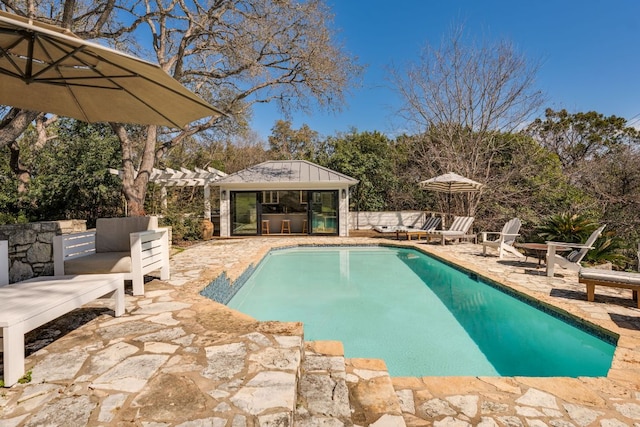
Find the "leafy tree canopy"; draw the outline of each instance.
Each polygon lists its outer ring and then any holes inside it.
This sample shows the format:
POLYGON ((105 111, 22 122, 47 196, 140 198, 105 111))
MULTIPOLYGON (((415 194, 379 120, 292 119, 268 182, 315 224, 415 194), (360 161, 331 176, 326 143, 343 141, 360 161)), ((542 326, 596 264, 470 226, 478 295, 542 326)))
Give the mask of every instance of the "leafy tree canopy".
POLYGON ((396 178, 393 172, 390 153, 390 141, 386 136, 378 132, 359 132, 353 130, 349 133, 328 139, 327 143, 330 154, 324 165, 330 168, 359 180, 351 200, 355 209, 362 210, 382 210, 386 208, 386 194, 388 190, 395 182, 396 178))
MULTIPOLYGON (((36 137, 35 127, 30 128, 16 144, 23 150, 22 160, 32 172, 27 191, 18 193, 18 181, 14 174, 6 174, 2 184, 7 184, 7 197, 2 202, 7 209, 16 213, 21 212, 31 220, 76 219, 90 219, 90 225, 98 216, 114 216, 121 208, 120 182, 116 176, 109 174, 108 168, 118 168, 119 143, 110 131, 109 127, 104 125, 91 125, 73 120, 66 119, 56 122, 56 137, 35 153, 29 150, 33 145, 31 139, 36 137)), ((0 158, 7 159, 6 155, 0 158)))
POLYGON ((636 129, 627 127, 626 119, 614 116, 607 117, 594 111, 586 112, 570 113, 566 110, 555 111, 548 108, 545 112, 545 119, 538 118, 528 127, 527 132, 538 141, 541 145, 557 155, 565 171, 572 173, 586 161, 590 161, 602 156, 614 148, 638 138, 639 134, 636 129))

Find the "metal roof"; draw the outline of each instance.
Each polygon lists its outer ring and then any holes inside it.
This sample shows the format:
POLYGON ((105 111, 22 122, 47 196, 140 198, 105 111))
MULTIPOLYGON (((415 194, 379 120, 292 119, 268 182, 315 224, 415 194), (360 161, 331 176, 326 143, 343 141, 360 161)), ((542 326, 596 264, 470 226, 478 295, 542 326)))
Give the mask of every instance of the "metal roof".
POLYGON ((305 160, 285 160, 283 161, 267 161, 229 175, 218 180, 215 185, 234 184, 295 183, 325 183, 354 185, 358 183, 358 180, 348 176, 305 160))

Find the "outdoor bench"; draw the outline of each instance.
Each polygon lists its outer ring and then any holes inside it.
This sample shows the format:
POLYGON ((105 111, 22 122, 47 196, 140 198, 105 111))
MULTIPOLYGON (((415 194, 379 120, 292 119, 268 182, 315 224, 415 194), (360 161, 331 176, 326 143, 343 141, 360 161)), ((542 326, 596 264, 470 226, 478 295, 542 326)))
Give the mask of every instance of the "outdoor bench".
POLYGON ((579 272, 579 282, 586 285, 587 297, 587 301, 594 301, 595 291, 595 286, 602 286, 627 289, 632 289, 632 298, 636 301, 638 309, 640 306, 640 298, 637 297, 640 290, 640 273, 618 271, 604 270, 592 268, 582 268, 579 272))
POLYGON ((98 298, 107 296, 114 299, 114 313, 117 318, 125 312, 124 279, 122 274, 93 275, 63 276, 57 277, 43 276, 0 287, 0 326, 2 330, 3 372, 4 387, 8 387, 16 383, 24 374, 25 369, 24 364, 25 352, 24 337, 26 333, 75 309, 98 298))

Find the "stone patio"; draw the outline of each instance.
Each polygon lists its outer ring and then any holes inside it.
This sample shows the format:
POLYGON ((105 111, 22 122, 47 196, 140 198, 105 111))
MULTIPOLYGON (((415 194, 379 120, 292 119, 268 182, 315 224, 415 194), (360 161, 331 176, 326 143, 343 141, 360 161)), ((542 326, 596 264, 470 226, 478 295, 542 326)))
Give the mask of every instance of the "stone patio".
POLYGON ((343 426, 588 426, 640 426, 640 312, 631 300, 631 292, 613 289, 596 289, 596 302, 587 302, 584 286, 578 284, 575 275, 560 270, 564 277, 547 278, 535 259, 523 262, 509 258, 482 257, 482 247, 473 244, 441 245, 363 237, 340 238, 273 237, 208 241, 177 252, 171 257, 172 277, 168 282, 153 280, 147 284, 145 297, 127 296, 127 315, 116 319, 101 302, 85 306, 27 335, 27 369, 31 371, 31 382, 0 390, 0 426, 80 425, 119 426, 343 426), (234 280, 251 264, 257 263, 272 247, 302 244, 388 244, 411 246, 453 262, 621 336, 608 377, 596 378, 464 377, 391 378, 382 360, 346 359, 340 342, 305 342, 301 323, 260 322, 198 295, 200 290, 223 272, 234 280))

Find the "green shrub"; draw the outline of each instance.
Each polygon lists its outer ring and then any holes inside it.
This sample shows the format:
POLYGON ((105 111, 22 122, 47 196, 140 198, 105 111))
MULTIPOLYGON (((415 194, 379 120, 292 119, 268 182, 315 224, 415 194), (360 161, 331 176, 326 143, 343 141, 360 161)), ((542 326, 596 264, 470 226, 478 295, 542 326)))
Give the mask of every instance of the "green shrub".
POLYGON ((16 214, 13 214, 9 212, 0 212, 0 224, 25 224, 29 222, 29 219, 24 212, 20 212, 16 214))
POLYGON ((619 269, 626 269, 630 262, 629 258, 625 255, 625 250, 623 240, 616 236, 611 232, 607 233, 603 233, 595 242, 593 248, 588 251, 583 260, 584 263, 594 265, 601 264, 605 262, 610 262, 619 269))
POLYGON ((172 228, 171 232, 173 244, 178 244, 182 241, 191 241, 200 240, 202 237, 202 218, 178 213, 169 213, 160 219, 160 225, 165 226, 169 226, 172 228))

